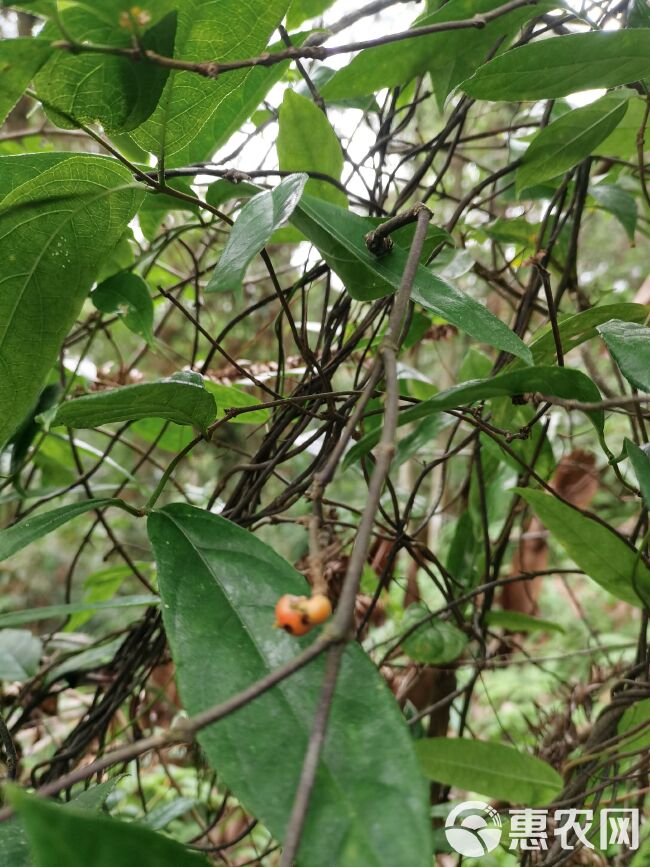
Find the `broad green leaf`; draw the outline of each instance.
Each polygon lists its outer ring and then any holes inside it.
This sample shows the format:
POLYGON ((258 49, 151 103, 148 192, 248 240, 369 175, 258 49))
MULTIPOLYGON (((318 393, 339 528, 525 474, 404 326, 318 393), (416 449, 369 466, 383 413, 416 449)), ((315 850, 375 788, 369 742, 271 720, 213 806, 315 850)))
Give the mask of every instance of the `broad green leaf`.
MULTIPOLYGON (((312 638, 295 639, 274 627, 274 605, 282 593, 304 594, 309 587, 303 577, 285 560, 249 532, 216 515, 182 504, 174 504, 149 515, 149 533, 157 562, 164 620, 185 708, 190 715, 221 702, 294 657, 312 638)), ((328 735, 312 795, 298 861, 302 867, 382 867, 431 865, 427 793, 414 757, 412 743, 396 703, 360 646, 353 642, 346 649, 329 718, 328 735)), ((200 743, 224 785, 281 841, 284 835, 323 678, 324 661, 321 657, 248 705, 199 734, 200 743)))
MULTIPOLYGON (((109 132, 132 130, 146 120, 153 112, 163 91, 169 72, 168 68, 154 63, 139 62, 105 53, 72 53, 58 49, 35 78, 36 91, 52 120, 60 126, 67 128, 98 122, 109 132)), ((120 17, 129 2, 105 2, 96 4, 76 3, 60 4, 60 19, 68 35, 79 43, 87 42, 129 49, 133 44, 133 34, 120 23, 120 17)), ((141 34, 142 47, 168 57, 172 52, 176 25, 176 13, 172 12, 141 34)), ((50 23, 43 34, 53 39, 60 38, 60 32, 56 23, 50 23)))
POLYGON ((598 331, 603 338, 610 352, 624 376, 635 387, 645 392, 650 392, 650 327, 614 319, 599 326, 598 331))
MULTIPOLYGON (((351 265, 367 274, 366 285, 375 283, 370 297, 381 297, 399 287, 409 253, 395 244, 390 253, 378 258, 369 252, 364 240, 365 234, 372 229, 372 224, 363 218, 335 205, 304 195, 290 219, 318 248, 325 260, 342 279, 351 295, 355 297, 355 283, 346 280, 351 265)), ((531 355, 518 336, 481 304, 444 281, 423 266, 418 266, 411 295, 412 299, 443 318, 477 340, 494 346, 529 362, 531 355)))
MULTIPOLYGON (((533 367, 497 375, 491 378, 465 382, 440 392, 431 398, 401 412, 398 421, 401 425, 427 417, 432 414, 469 405, 479 400, 537 392, 549 396, 592 402, 600 401, 602 397, 596 385, 582 372, 569 368, 547 367, 533 367)), ((352 447, 345 457, 344 466, 348 466, 370 451, 379 442, 379 433, 373 430, 352 447)), ((601 439, 604 431, 604 414, 601 409, 588 414, 601 439)))
POLYGON ((240 289, 248 265, 269 241, 274 231, 286 222, 297 205, 307 181, 307 175, 297 174, 286 178, 273 190, 260 193, 244 205, 232 228, 224 250, 214 271, 204 291, 236 292, 240 289))
POLYGON ((486 621, 490 626, 504 628, 514 632, 537 632, 535 631, 565 633, 565 629, 557 623, 525 614, 521 612, 508 610, 493 610, 486 613, 486 621))
MULTIPOLYGON (((214 395, 218 409, 216 418, 223 418, 229 409, 250 407, 259 405, 260 401, 250 394, 234 386, 218 384, 206 379, 205 384, 207 390, 214 395)), ((270 419, 271 411, 263 408, 244 412, 233 417, 230 423, 257 425, 264 424, 270 419)))
POLYGON ((589 191, 592 198, 600 209, 608 211, 618 220, 625 230, 631 242, 634 240, 638 214, 636 199, 633 195, 618 185, 612 184, 600 184, 590 187, 589 191))
MULTIPOLYGON (((401 641, 402 650, 415 662, 440 665, 452 662, 460 656, 468 642, 467 636, 457 628, 448 622, 437 619, 430 619, 401 641)), ((416 603, 408 606, 403 620, 400 625, 401 632, 405 633, 419 622, 425 619, 430 612, 424 604, 416 603)))
MULTIPOLYGON (((279 129, 276 143, 280 169, 284 171, 297 172, 320 172, 340 182, 344 161, 340 143, 325 114, 316 106, 312 100, 286 89, 279 114, 279 129)), ((308 180, 305 189, 308 194, 343 207, 347 206, 346 194, 329 182, 312 178, 308 180)))
POLYGON ((166 419, 181 425, 191 425, 204 432, 216 416, 216 406, 214 398, 206 388, 202 377, 197 374, 176 374, 171 377, 151 383, 141 383, 87 395, 69 400, 60 405, 51 425, 78 428, 91 428, 110 423, 149 418, 159 418, 166 419))
POLYGON ((627 92, 615 92, 587 105, 567 112, 537 134, 524 154, 522 164, 516 174, 516 184, 519 191, 563 174, 593 152, 596 148, 616 127, 625 115, 628 105, 627 92))
MULTIPOLYGON (((553 7, 551 3, 511 11, 484 27, 442 32, 363 50, 338 72, 322 90, 322 95, 328 100, 367 95, 385 87, 402 87, 418 75, 430 73, 438 101, 441 106, 450 92, 476 70, 498 44, 504 48, 519 28, 532 17, 553 7)), ((501 5, 499 0, 450 0, 440 8, 413 21, 414 28, 455 20, 464 20, 489 11, 501 5)))
POLYGON ((333 4, 334 0, 292 0, 287 15, 287 28, 292 29, 300 25, 306 20, 318 17, 333 4))
MULTIPOLYGON (((559 323, 559 330, 565 355, 580 345, 598 335, 597 326, 614 319, 619 319, 629 322, 644 322, 650 313, 650 307, 640 304, 622 302, 617 304, 598 306, 561 319, 559 323)), ((556 358, 555 343, 550 322, 536 333, 530 347, 536 365, 548 364, 556 358)), ((513 365, 521 365, 517 360, 513 365)))
MULTIPOLYGON (((12 867, 30 867, 33 863, 30 858, 27 838, 23 824, 19 818, 15 816, 0 824, 0 864, 12 867)), ((82 791, 71 800, 63 803, 63 807, 79 807, 85 810, 100 810, 105 801, 115 788, 120 779, 119 775, 111 779, 82 791)))
POLYGON ((112 505, 121 505, 122 501, 114 499, 90 499, 57 508, 43 513, 28 517, 8 528, 0 530, 0 562, 8 558, 18 551, 77 516, 86 512, 112 505))
POLYGON ((514 101, 558 98, 580 91, 601 88, 610 88, 634 82, 650 76, 650 30, 621 30, 571 34, 533 42, 513 49, 481 66, 462 86, 466 93, 477 99, 514 101))
POLYGON ((159 867, 172 864, 176 867, 207 867, 208 863, 203 856, 189 850, 172 839, 157 833, 138 823, 122 821, 71 806, 66 807, 26 793, 13 786, 8 792, 10 801, 23 822, 35 867, 87 867, 91 864, 96 867, 159 867))
MULTIPOLYGON (((194 437, 192 429, 186 426, 175 424, 162 419, 150 418, 134 422, 129 429, 129 433, 136 435, 149 443, 155 444, 156 448, 175 454, 179 452, 189 444, 194 437)), ((206 388, 210 389, 206 380, 206 388)))
POLYGON ((603 588, 616 597, 638 607, 650 602, 650 571, 638 556, 634 548, 627 544, 613 531, 599 522, 553 496, 542 492, 525 489, 513 489, 528 502, 551 535, 552 539, 559 543, 576 565, 603 588))
POLYGON ((40 68, 48 59, 53 51, 48 40, 43 40, 35 38, 27 38, 7 39, 0 39, 0 124, 4 122, 7 116, 19 100, 40 68))
MULTIPOLYGON (((256 70, 245 69, 226 73, 215 79, 208 79, 189 71, 174 71, 170 73, 157 108, 149 119, 132 134, 137 145, 152 153, 168 167, 193 164, 197 156, 192 153, 192 145, 207 125, 210 131, 213 150, 219 145, 213 134, 220 114, 224 120, 224 128, 230 129, 236 120, 236 127, 246 118, 241 116, 243 108, 249 113, 255 108, 244 97, 248 77, 256 70)), ((203 61, 212 59, 224 62, 257 55, 266 48, 269 38, 284 16, 290 0, 268 0, 262 3, 237 0, 188 0, 179 6, 174 55, 187 60, 203 61)), ((268 80, 264 73, 255 76, 252 81, 268 80)), ((256 98, 260 88, 254 88, 256 98)))
POLYGON ((117 313, 129 330, 142 337, 148 342, 153 340, 153 327, 154 313, 153 302, 146 282, 139 276, 130 272, 119 272, 97 286, 91 293, 91 299, 96 308, 102 312, 108 314, 117 313))
POLYGON ((36 673, 43 648, 42 641, 28 631, 8 628, 0 630, 0 680, 24 682, 36 673))
POLYGON ((646 509, 650 510, 650 460, 649 447, 647 444, 642 448, 627 438, 625 441, 625 449, 632 465, 637 478, 646 509))
POLYGON ((549 802, 561 791, 563 784, 561 776, 546 762, 504 744, 459 738, 429 738, 417 741, 416 748, 424 773, 432 780, 513 804, 522 804, 528 806, 540 806, 549 802))
POLYGON ((64 339, 77 316, 103 260, 116 245, 136 210, 141 198, 129 172, 115 161, 98 156, 46 154, 24 157, 0 157, 0 260, 3 264, 3 281, 0 308, 0 447, 10 437, 35 403, 64 339))
POLYGON ((73 614, 84 612, 92 612, 115 609, 123 609, 153 605, 157 605, 160 601, 158 597, 151 594, 142 594, 119 597, 107 602, 100 602, 92 603, 84 602, 47 606, 0 614, 0 627, 18 626, 28 623, 33 623, 53 618, 67 617, 73 614))

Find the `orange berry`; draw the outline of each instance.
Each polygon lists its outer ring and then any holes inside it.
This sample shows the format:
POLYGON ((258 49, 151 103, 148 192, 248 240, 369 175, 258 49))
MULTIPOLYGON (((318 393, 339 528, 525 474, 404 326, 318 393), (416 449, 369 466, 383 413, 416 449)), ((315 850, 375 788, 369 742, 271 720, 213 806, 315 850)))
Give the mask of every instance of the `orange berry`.
POLYGON ((294 636, 299 636, 308 633, 312 627, 311 623, 306 611, 305 606, 308 601, 307 597, 303 596, 297 596, 290 594, 285 594, 278 601, 275 608, 276 626, 283 629, 294 636))
POLYGON ((329 598, 322 594, 314 594, 305 604, 305 608, 310 624, 315 625, 324 623, 332 615, 332 607, 329 598))

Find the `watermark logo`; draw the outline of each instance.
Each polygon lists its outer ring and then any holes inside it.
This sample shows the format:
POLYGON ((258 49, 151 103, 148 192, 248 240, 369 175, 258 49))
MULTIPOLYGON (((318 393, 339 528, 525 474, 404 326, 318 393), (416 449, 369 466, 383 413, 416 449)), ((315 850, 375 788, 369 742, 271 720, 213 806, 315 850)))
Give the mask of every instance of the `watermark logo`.
POLYGON ((489 805, 480 801, 467 801, 459 804, 450 811, 445 824, 445 833, 449 844, 456 852, 467 857, 480 857, 493 851, 499 844, 502 833, 501 820, 498 813, 489 805), (461 814, 468 814, 461 819, 461 814))
MULTIPOLYGON (((508 841, 502 844, 511 850, 544 852, 549 850, 551 843, 566 851, 578 849, 605 850, 612 845, 617 845, 633 851, 639 848, 639 810, 628 808, 608 808, 599 812, 596 817, 591 809, 560 809, 550 812, 544 809, 513 809, 509 810, 508 841)), ((445 825, 445 832, 448 842, 455 852, 468 857, 480 857, 493 851, 499 844, 504 833, 500 816, 494 808, 482 801, 466 801, 455 806, 448 815, 445 825)))

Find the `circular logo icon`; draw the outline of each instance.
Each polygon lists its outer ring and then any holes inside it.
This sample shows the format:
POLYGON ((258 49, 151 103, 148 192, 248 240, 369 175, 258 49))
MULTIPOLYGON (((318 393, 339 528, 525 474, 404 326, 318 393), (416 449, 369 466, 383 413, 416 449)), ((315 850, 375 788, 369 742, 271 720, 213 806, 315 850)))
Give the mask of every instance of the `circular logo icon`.
POLYGON ((489 805, 480 801, 467 801, 459 804, 450 811, 445 824, 445 833, 448 842, 453 849, 460 854, 467 857, 480 857, 489 853, 497 847, 500 841, 502 832, 501 820, 498 813, 489 805), (467 814, 463 818, 459 818, 462 814, 467 814))

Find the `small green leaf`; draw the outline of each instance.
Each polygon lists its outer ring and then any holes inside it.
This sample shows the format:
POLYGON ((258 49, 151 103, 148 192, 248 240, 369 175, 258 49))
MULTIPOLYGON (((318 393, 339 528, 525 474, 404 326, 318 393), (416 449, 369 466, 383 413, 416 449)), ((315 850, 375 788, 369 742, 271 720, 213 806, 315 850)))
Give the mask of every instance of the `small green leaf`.
POLYGON ((650 30, 620 30, 571 34, 533 42, 513 49, 481 66, 462 86, 466 93, 477 99, 514 101, 559 98, 579 91, 624 85, 650 76, 650 30))
POLYGON ((98 611, 157 605, 160 601, 158 597, 151 594, 142 594, 119 597, 107 602, 84 602, 47 606, 0 614, 0 627, 18 626, 28 623, 33 623, 53 618, 66 617, 77 613, 86 612, 94 613, 98 611))
POLYGON ((520 612, 507 610, 499 611, 496 610, 487 612, 486 617, 486 622, 491 626, 504 628, 514 632, 534 632, 539 631, 565 633, 565 629, 560 625, 552 621, 534 617, 520 612))
MULTIPOLYGON (((279 115, 279 129, 276 143, 280 169, 284 171, 297 172, 316 172, 326 175, 336 181, 340 181, 344 160, 339 140, 325 114, 308 98, 289 89, 285 92, 279 115)), ((326 180, 309 179, 305 188, 308 195, 316 197, 343 207, 347 207, 347 198, 344 192, 326 180)))
POLYGON ((625 230, 632 243, 634 239, 638 215, 637 203, 635 197, 618 185, 612 184, 598 184, 590 187, 589 192, 599 208, 609 212, 618 220, 625 230))
MULTIPOLYGON (((205 380, 206 389, 215 397, 218 409, 217 418, 223 418, 229 409, 250 407, 259 405, 260 401, 250 394, 234 386, 228 386, 205 380)), ((244 412, 233 417, 230 423, 258 425, 264 424, 270 419, 271 413, 269 409, 262 408, 244 412)))
POLYGON ((73 614, 65 628, 66 632, 76 631, 79 627, 92 618, 96 610, 90 607, 93 603, 108 602, 117 594, 125 578, 133 574, 133 570, 128 566, 115 566, 93 573, 83 580, 84 589, 83 604, 88 605, 90 610, 73 614))
POLYGON ((208 867, 208 863, 203 856, 189 850, 172 839, 152 831, 138 823, 120 821, 107 816, 73 807, 65 807, 27 793, 13 786, 8 792, 9 799, 23 822, 35 867, 87 867, 91 864, 95 867, 154 867, 171 864, 175 867, 208 867))
POLYGON ((55 509, 33 516, 28 517, 8 528, 0 530, 0 562, 8 558, 18 551, 77 516, 86 512, 112 505, 118 505, 123 502, 118 499, 90 499, 55 509))
MULTIPOLYGON (((292 658, 313 639, 309 636, 299 640, 274 627, 274 606, 282 593, 305 594, 308 583, 291 565, 251 533, 214 514, 183 504, 173 504, 151 514, 148 528, 158 567, 163 614, 184 706, 190 715, 223 701, 292 658)), ((417 767, 412 742, 397 704, 361 647, 353 642, 346 648, 330 713, 327 737, 311 798, 298 861, 304 867, 393 867, 397 864, 424 867, 432 862, 426 787, 417 767)), ((322 656, 232 715, 198 734, 201 745, 223 783, 280 841, 284 835, 322 682, 325 661, 322 656)))
POLYGON ((625 443, 625 449, 635 472, 646 508, 650 511, 650 456, 649 452, 650 448, 647 443, 644 447, 640 447, 630 440, 626 438, 625 443))
POLYGON ((633 386, 645 392, 650 392, 650 328, 639 324, 614 319, 599 326, 597 330, 603 338, 610 352, 624 376, 633 386))
MULTIPOLYGON (((351 263, 366 276, 365 285, 374 284, 369 297, 382 297, 399 287, 409 253, 396 244, 389 253, 379 258, 370 253, 363 238, 374 227, 369 221, 344 209, 305 194, 290 220, 317 246, 323 257, 344 282, 354 298, 356 280, 349 280, 351 263)), ((444 281, 423 266, 418 266, 411 295, 413 299, 479 341, 487 343, 521 358, 526 362, 530 362, 530 353, 518 336, 481 304, 444 281)))
POLYGON ((307 182, 307 175, 297 174, 284 179, 274 190, 260 193, 244 205, 230 233, 226 246, 214 271, 204 291, 234 292, 240 289, 247 268, 252 260, 266 245, 274 232, 287 221, 298 203, 307 182))
MULTIPOLYGON (((550 396, 593 402, 602 400, 598 387, 584 374, 576 369, 551 367, 534 367, 501 374, 491 378, 465 382, 450 388, 400 413, 398 424, 402 425, 436 413, 465 406, 480 400, 537 392, 550 396)), ((344 466, 348 466, 370 451, 379 442, 379 432, 371 431, 349 450, 344 459, 344 466)), ((601 439, 604 431, 604 414, 601 409, 588 414, 601 439)))
POLYGON ((626 92, 616 92, 602 97, 594 102, 566 113, 537 134, 524 154, 522 164, 516 174, 516 184, 519 191, 563 174, 593 152, 596 148, 616 127, 626 113, 628 101, 626 92))
POLYGON ((33 38, 25 38, 9 39, 3 38, 0 42, 0 124, 2 124, 42 65, 48 60, 53 51, 49 40, 33 38))
POLYGON ((0 634, 0 680, 24 682, 36 673, 43 648, 42 641, 26 630, 10 629, 1 629, 0 634))
MULTIPOLYGON (((650 313, 650 307, 640 304, 622 302, 617 304, 598 306, 566 317, 559 322, 560 337, 565 354, 598 335, 597 326, 614 318, 632 322, 644 322, 650 313)), ((550 322, 536 333, 530 347, 536 365, 550 364, 556 357, 556 350, 550 322)), ((512 366, 521 365, 517 360, 512 366)))
MULTIPOLYGON (((462 653, 468 642, 467 636, 449 622, 436 619, 430 619, 401 641, 402 650, 415 662, 431 664, 445 664, 456 660, 462 653)), ((400 627, 404 633, 411 629, 414 625, 427 617, 430 613, 428 608, 422 604, 415 603, 408 607, 400 627)))
POLYGON ((503 744, 460 738, 428 738, 416 742, 416 748, 424 773, 432 780, 513 804, 540 806, 549 802, 561 791, 563 784, 561 776, 548 763, 503 744))
POLYGON ((552 536, 564 549, 577 566, 602 587, 614 596, 639 608, 650 601, 650 571, 645 565, 636 551, 611 529, 553 496, 539 491, 514 488, 516 492, 533 507, 534 511, 552 536))
POLYGON ((91 299, 96 308, 102 312, 108 314, 117 313, 129 330, 142 337, 149 343, 153 340, 153 331, 154 309, 149 289, 145 281, 139 276, 130 272, 123 271, 111 277, 100 284, 91 292, 91 299))
POLYGON ((169 420, 181 425, 191 425, 204 432, 216 416, 216 406, 214 398, 205 387, 202 377, 192 373, 192 379, 183 374, 179 374, 153 383, 142 383, 109 390, 72 399, 61 404, 52 422, 52 426, 65 426, 75 428, 91 428, 110 423, 147 418, 160 418, 169 420))

